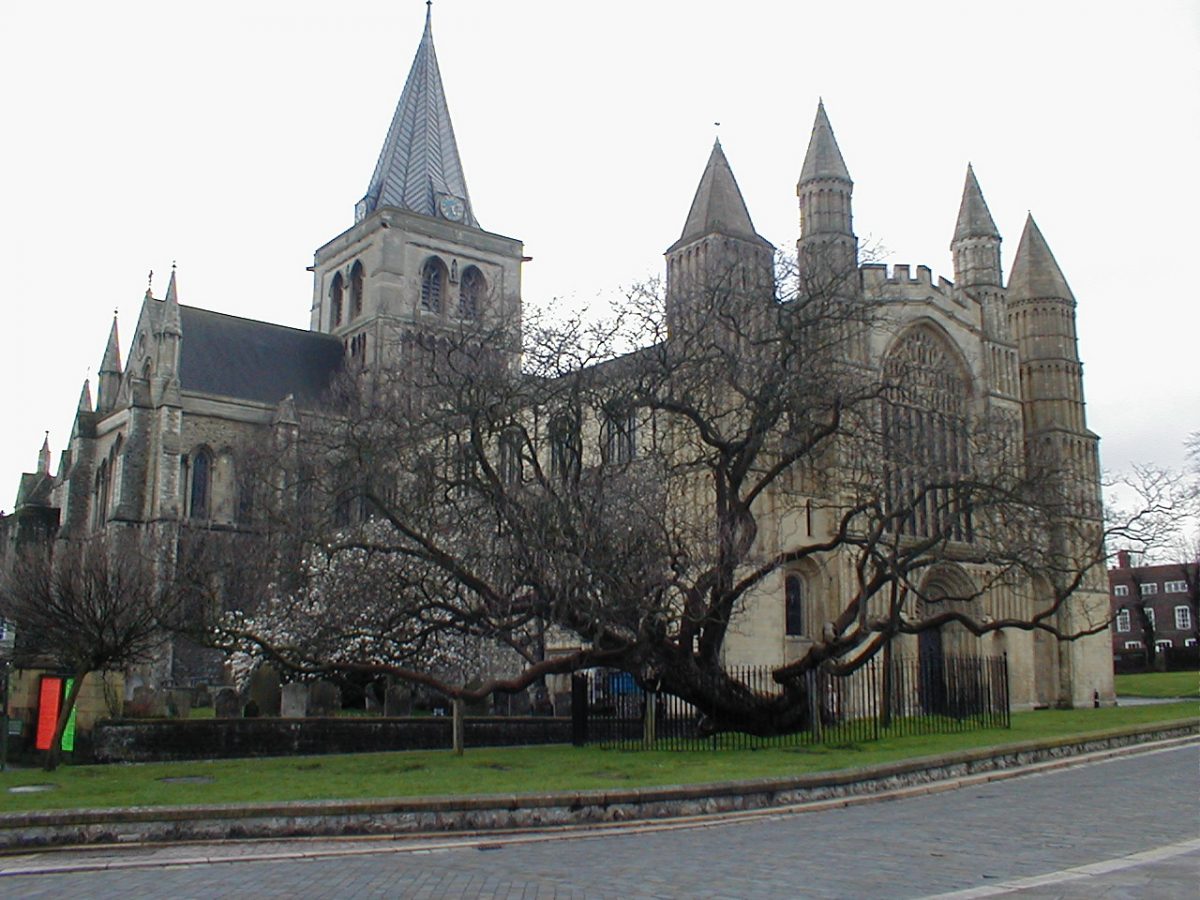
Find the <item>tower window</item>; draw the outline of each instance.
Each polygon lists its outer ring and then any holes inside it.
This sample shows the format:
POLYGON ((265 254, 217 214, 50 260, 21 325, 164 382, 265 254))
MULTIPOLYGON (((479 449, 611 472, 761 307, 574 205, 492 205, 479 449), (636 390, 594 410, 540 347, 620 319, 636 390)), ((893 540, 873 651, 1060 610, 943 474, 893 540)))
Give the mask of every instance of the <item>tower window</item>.
POLYGON ((523 440, 521 432, 515 427, 504 432, 501 436, 499 444, 499 476, 502 482, 509 485, 516 485, 522 483, 524 474, 523 470, 522 449, 523 440))
POLYGON ((461 319, 468 320, 476 320, 486 289, 486 282, 480 270, 473 266, 465 268, 461 278, 460 287, 459 309, 458 314, 461 319))
POLYGON ((189 501, 188 516, 193 519, 205 519, 209 518, 211 487, 212 457, 206 449, 200 449, 193 454, 191 469, 191 481, 189 493, 189 501))
POLYGON ((344 289, 343 280, 340 272, 334 276, 330 289, 330 319, 331 327, 336 327, 341 324, 343 315, 344 289))
POLYGON ((364 271, 361 261, 356 261, 352 268, 350 278, 351 315, 355 318, 362 315, 364 298, 364 271))
POLYGON ((444 288, 447 281, 447 275, 445 267, 441 260, 431 256, 425 263, 422 269, 420 305, 423 310, 440 313, 442 309, 444 288))

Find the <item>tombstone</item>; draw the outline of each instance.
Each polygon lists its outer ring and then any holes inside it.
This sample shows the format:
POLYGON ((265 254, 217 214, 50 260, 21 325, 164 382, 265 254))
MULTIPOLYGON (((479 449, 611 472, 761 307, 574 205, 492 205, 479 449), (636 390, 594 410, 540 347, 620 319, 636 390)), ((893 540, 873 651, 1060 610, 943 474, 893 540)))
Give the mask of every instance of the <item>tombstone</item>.
POLYGON ((368 714, 380 715, 383 707, 383 702, 380 694, 379 685, 375 682, 369 682, 364 690, 365 705, 365 709, 368 714))
POLYGON ((131 699, 124 704, 124 713, 127 717, 136 718, 162 718, 167 716, 167 700, 165 695, 143 685, 135 688, 131 699))
POLYGON ((257 703, 254 699, 250 699, 245 705, 242 710, 242 718, 258 718, 261 714, 260 709, 257 703))
POLYGON ((214 713, 217 718, 235 718, 240 717, 241 709, 240 701, 236 692, 230 688, 223 688, 216 695, 214 699, 214 713))
POLYGON ((341 694, 337 686, 327 681, 318 681, 309 686, 308 705, 308 715, 316 717, 338 716, 341 708, 341 694))
POLYGON ((300 718, 307 715, 308 703, 308 686, 302 683, 290 683, 282 686, 281 709, 281 716, 285 718, 300 718))
POLYGON ((407 684, 391 685, 386 691, 384 703, 384 715, 390 717, 408 716, 412 715, 413 700, 412 691, 407 684))
POLYGON ((248 699, 254 701, 261 716, 276 716, 280 714, 281 693, 280 678, 277 670, 267 662, 257 668, 252 675, 246 693, 248 699))
POLYGON ((166 712, 169 717, 185 719, 190 718, 192 705, 192 691, 178 689, 167 692, 166 699, 166 712))

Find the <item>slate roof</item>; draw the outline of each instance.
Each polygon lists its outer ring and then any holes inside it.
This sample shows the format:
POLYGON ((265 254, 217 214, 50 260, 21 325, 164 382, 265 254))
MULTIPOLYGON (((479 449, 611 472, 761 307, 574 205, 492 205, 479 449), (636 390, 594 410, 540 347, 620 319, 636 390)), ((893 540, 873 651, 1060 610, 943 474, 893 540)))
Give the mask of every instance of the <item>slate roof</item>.
POLYGON ((463 200, 466 206, 462 222, 478 228, 471 206, 433 44, 430 14, 427 8, 425 29, 365 196, 356 210, 356 220, 360 220, 380 206, 393 206, 430 216, 436 215, 437 193, 450 194, 463 200))
POLYGON ((224 314, 179 304, 183 337, 181 346, 180 387, 185 390, 275 404, 291 393, 300 403, 312 403, 322 395, 341 366, 344 351, 341 342, 332 336, 224 314))
POLYGON ((841 154, 822 101, 820 101, 799 180, 801 184, 815 179, 830 178, 851 182, 850 176, 841 154))
POLYGON ((1027 219, 1014 260, 1008 284, 1008 296, 1010 300, 1047 299, 1065 299, 1074 302, 1074 297, 1055 259, 1031 214, 1027 219))
POLYGON ((969 238, 982 237, 1000 238, 1000 235, 984 199, 977 179, 969 163, 954 235, 953 242, 969 238))

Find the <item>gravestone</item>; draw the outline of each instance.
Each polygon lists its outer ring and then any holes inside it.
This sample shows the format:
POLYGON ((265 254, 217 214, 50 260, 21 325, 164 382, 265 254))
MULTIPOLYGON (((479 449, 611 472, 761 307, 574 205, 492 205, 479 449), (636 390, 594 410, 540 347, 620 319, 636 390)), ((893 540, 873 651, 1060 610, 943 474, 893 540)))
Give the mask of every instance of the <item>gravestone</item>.
POLYGON ((341 708, 341 694, 337 686, 329 682, 323 681, 318 681, 309 686, 308 709, 309 716, 322 717, 337 716, 341 708))
POLYGON ((168 692, 166 698, 166 709, 168 717, 186 719, 190 717, 192 705, 192 691, 176 689, 168 692))
POLYGON ((230 688, 223 688, 216 695, 214 699, 214 713, 217 718, 239 718, 241 713, 241 706, 239 698, 236 692, 230 688))
POLYGON ((411 688, 407 684, 391 685, 386 692, 385 701, 384 715, 390 717, 408 716, 412 715, 413 700, 411 688))
POLYGON ((166 697, 163 693, 155 691, 151 688, 143 685, 135 688, 131 699, 124 704, 124 715, 133 718, 161 718, 167 716, 166 697))
POLYGON ((256 704, 259 716, 276 716, 280 715, 281 693, 280 677, 277 670, 267 662, 257 668, 252 675, 246 692, 247 698, 256 704))
POLYGON ((258 718, 261 714, 260 709, 257 703, 254 699, 250 699, 245 705, 242 710, 242 717, 247 718, 258 718))
POLYGON ((285 718, 300 718, 307 715, 308 703, 308 685, 301 683, 290 683, 282 686, 281 711, 281 716, 285 718))
POLYGON ((364 691, 365 703, 365 709, 368 714, 381 715, 383 704, 378 683, 372 682, 368 683, 364 691))

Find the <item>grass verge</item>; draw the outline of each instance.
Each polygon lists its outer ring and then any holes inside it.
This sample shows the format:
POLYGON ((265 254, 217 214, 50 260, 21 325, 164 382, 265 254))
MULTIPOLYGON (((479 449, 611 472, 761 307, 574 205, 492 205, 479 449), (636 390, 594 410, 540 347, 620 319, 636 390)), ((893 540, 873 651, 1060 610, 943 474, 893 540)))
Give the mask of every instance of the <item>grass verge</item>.
POLYGON ((469 750, 459 758, 447 751, 430 751, 96 766, 70 766, 49 774, 35 768, 0 772, 0 812, 50 809, 413 797, 417 796, 539 792, 669 785, 797 775, 838 770, 981 747, 1084 734, 1120 727, 1184 719, 1200 714, 1200 703, 1183 702, 1139 707, 1025 712, 1012 715, 1012 728, 945 735, 907 736, 845 746, 710 751, 623 751, 553 746, 469 750), (10 788, 33 784, 53 784, 52 791, 11 794, 10 788))
POLYGON ((1116 675, 1114 679, 1117 696, 1147 698, 1200 698, 1200 671, 1177 671, 1175 672, 1158 672, 1116 675))

